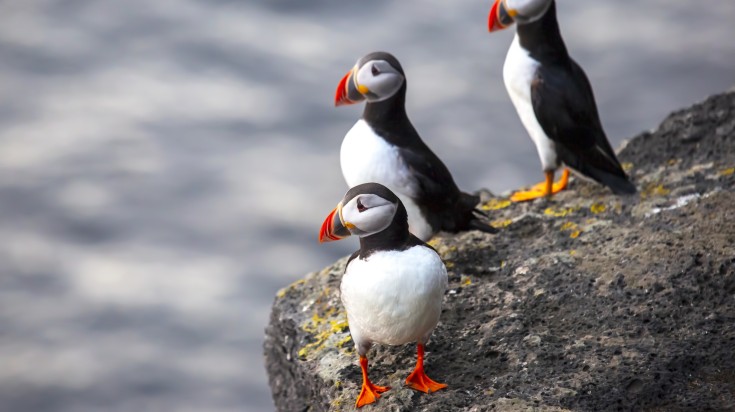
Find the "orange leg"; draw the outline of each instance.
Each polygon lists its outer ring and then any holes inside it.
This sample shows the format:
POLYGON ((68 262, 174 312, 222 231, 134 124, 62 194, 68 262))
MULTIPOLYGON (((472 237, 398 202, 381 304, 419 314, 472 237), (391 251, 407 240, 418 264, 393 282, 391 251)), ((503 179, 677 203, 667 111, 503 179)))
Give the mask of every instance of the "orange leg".
POLYGON ((423 344, 419 343, 417 346, 417 361, 415 369, 406 379, 406 384, 413 389, 428 393, 434 392, 447 387, 447 384, 438 383, 429 378, 425 373, 423 368, 424 350, 423 344))
POLYGON ((391 387, 386 387, 374 385, 369 379, 367 374, 368 364, 368 359, 364 356, 360 356, 360 363, 362 371, 363 380, 362 389, 356 401, 356 407, 359 408, 365 405, 376 402, 380 397, 380 393, 388 391, 391 387))
POLYGON ((553 195, 563 190, 567 187, 570 173, 569 169, 565 168, 559 181, 554 183, 554 171, 549 171, 545 172, 545 181, 535 185, 527 191, 519 191, 513 194, 510 199, 515 202, 519 202, 531 200, 543 197, 545 196, 549 198, 553 195))

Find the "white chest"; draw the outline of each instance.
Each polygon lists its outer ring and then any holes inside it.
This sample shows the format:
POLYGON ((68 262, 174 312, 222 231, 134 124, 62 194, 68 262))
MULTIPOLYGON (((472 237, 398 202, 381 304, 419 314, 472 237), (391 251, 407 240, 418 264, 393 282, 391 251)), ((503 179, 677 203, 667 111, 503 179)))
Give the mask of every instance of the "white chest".
POLYGON ((447 285, 447 274, 445 266, 437 254, 431 249, 424 246, 416 246, 403 252, 376 252, 365 260, 355 259, 350 263, 341 282, 341 298, 347 312, 351 335, 358 349, 367 343, 372 342, 395 345, 428 339, 439 319, 443 295, 447 285))
POLYGON ((516 34, 509 50, 503 67, 503 78, 507 91, 526 130, 535 144, 544 170, 553 170, 558 166, 556 152, 553 141, 548 138, 535 116, 531 98, 531 85, 540 63, 534 59, 521 47, 518 36, 516 34))
POLYGON ((400 198, 407 210, 410 231, 422 240, 428 240, 433 235, 433 231, 422 215, 421 211, 413 200, 418 194, 418 186, 408 167, 401 157, 396 147, 389 144, 382 138, 374 133, 370 126, 361 118, 350 130, 346 135, 342 143, 340 155, 340 161, 343 175, 349 187, 353 187, 359 184, 373 182, 382 184, 390 189, 400 198))

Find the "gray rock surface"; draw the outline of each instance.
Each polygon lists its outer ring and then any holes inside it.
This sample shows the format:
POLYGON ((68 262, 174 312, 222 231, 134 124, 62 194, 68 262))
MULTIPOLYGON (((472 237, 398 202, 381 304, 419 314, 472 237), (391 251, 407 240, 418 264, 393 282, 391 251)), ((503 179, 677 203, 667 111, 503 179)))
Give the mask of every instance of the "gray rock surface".
MULTIPOLYGON (((576 179, 568 190, 547 201, 512 205, 503 197, 489 197, 484 205, 502 231, 498 236, 472 232, 453 236, 439 236, 431 241, 448 265, 450 282, 441 319, 427 350, 426 373, 450 388, 428 395, 401 386, 415 364, 415 345, 393 347, 377 345, 369 355, 373 382, 394 387, 366 410, 414 411, 637 410, 664 411, 687 410, 735 410, 735 180, 735 92, 727 92, 670 115, 656 130, 636 136, 622 150, 619 157, 641 191, 636 197, 615 197, 605 188, 576 179)), ((339 283, 346 259, 280 290, 275 300, 264 346, 267 368, 275 404, 280 411, 352 411, 361 383, 360 371, 339 296, 339 283)))

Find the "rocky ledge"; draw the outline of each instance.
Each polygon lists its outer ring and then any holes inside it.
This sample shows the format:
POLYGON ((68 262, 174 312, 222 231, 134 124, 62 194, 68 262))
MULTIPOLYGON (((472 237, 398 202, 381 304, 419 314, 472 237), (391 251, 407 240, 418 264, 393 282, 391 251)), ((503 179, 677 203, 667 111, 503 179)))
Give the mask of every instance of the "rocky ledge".
MULTIPOLYGON (((512 204, 504 198, 489 197, 483 205, 503 232, 495 236, 475 232, 434 238, 431 242, 446 262, 450 280, 441 320, 427 349, 427 372, 450 387, 429 396, 403 387, 402 382, 415 365, 415 345, 392 347, 377 345, 370 353, 372 378, 377 384, 393 386, 377 403, 362 410, 418 411, 633 410, 735 410, 735 119, 735 92, 728 92, 670 115, 656 130, 635 136, 618 155, 640 189, 639 195, 627 198, 616 197, 604 188, 578 180, 549 203, 542 200, 524 204, 512 204)), ((311 274, 277 293, 263 348, 275 404, 280 411, 327 411, 352 410, 362 379, 338 293, 345 258, 325 269, 311 274)))

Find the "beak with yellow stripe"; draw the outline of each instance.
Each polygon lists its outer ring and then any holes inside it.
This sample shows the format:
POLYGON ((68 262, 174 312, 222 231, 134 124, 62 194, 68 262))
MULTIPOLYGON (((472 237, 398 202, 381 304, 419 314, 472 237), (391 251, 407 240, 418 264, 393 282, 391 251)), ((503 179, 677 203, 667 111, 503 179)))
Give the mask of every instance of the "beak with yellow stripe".
POLYGON ((502 30, 510 26, 515 23, 521 24, 533 22, 540 18, 547 10, 553 0, 495 0, 491 8, 488 18, 488 30, 491 32, 502 30))
POLYGON ((362 57, 348 73, 339 82, 335 95, 335 106, 347 105, 357 103, 365 99, 368 103, 383 101, 394 95, 404 85, 405 79, 400 63, 391 55, 384 52, 375 52, 362 57))
POLYGON ((342 204, 340 202, 335 209, 332 210, 322 224, 319 236, 319 242, 321 243, 340 240, 351 235, 347 225, 343 223, 341 215, 342 204))
POLYGON ((488 18, 488 29, 490 32, 502 30, 508 27, 514 23, 514 16, 517 15, 517 11, 513 9, 508 9, 504 0, 496 0, 492 6, 488 18))
MULTIPOLYGON (((356 186, 348 191, 344 198, 329 214, 321 226, 319 237, 320 242, 336 241, 352 235, 364 237, 381 232, 390 226, 396 215, 400 202, 395 194, 383 186, 376 183, 368 183, 356 186)), ((405 207, 403 219, 405 224, 405 207)))

